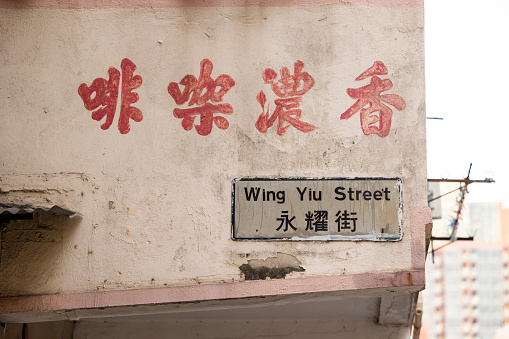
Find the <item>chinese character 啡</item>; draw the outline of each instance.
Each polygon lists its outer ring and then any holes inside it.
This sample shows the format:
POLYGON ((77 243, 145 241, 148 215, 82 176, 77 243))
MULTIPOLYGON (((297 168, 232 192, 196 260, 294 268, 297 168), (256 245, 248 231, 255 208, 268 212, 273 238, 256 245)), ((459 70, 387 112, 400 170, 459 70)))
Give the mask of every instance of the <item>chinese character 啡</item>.
POLYGON ((258 92, 257 99, 262 107, 262 113, 257 120, 255 126, 260 132, 265 133, 278 119, 277 135, 283 136, 290 125, 302 132, 310 132, 316 129, 316 127, 306 122, 300 120, 302 115, 302 111, 299 107, 302 100, 302 96, 312 88, 315 82, 312 76, 306 72, 301 72, 305 64, 299 60, 294 63, 294 74, 290 74, 289 69, 284 66, 281 70, 281 78, 277 81, 277 72, 270 68, 265 69, 262 75, 265 83, 271 85, 271 89, 280 99, 275 100, 276 107, 271 117, 268 103, 266 112, 265 105, 267 100, 263 91, 258 92))
POLYGON ((380 94, 383 92, 392 89, 393 85, 390 79, 382 79, 377 75, 387 75, 388 71, 385 65, 380 61, 376 61, 373 66, 368 69, 361 74, 354 80, 359 81, 371 77, 370 84, 356 89, 348 88, 347 93, 350 97, 358 100, 340 116, 340 119, 348 119, 360 110, 360 118, 362 131, 365 135, 376 134, 381 137, 389 135, 393 111, 390 107, 384 104, 384 102, 393 106, 399 110, 403 110, 406 106, 406 102, 401 96, 394 94, 380 94))
POLYGON ((176 118, 182 119, 182 127, 187 131, 191 130, 194 126, 198 134, 205 136, 211 133, 213 122, 219 129, 226 129, 230 126, 227 119, 221 116, 213 116, 217 113, 226 114, 233 114, 233 107, 227 103, 218 103, 223 100, 223 96, 235 85, 235 81, 229 75, 221 74, 214 80, 211 76, 213 65, 209 59, 203 59, 200 64, 200 74, 198 79, 192 75, 186 75, 179 83, 171 82, 168 87, 168 92, 172 97, 177 105, 182 105, 188 101, 188 106, 197 106, 185 109, 175 108, 173 113, 176 118), (179 89, 179 84, 184 86, 183 92, 179 89), (193 124, 198 116, 199 118, 198 124, 193 124), (211 101, 219 104, 213 104, 208 101, 211 101))
POLYGON ((133 76, 136 66, 131 60, 124 58, 121 63, 122 77, 119 71, 115 67, 110 67, 108 71, 109 79, 97 78, 93 81, 90 87, 83 83, 78 87, 78 93, 82 99, 87 110, 92 111, 92 119, 99 121, 106 117, 105 122, 100 126, 104 130, 108 129, 112 124, 116 110, 118 98, 120 79, 122 80, 120 114, 118 124, 118 128, 121 134, 127 134, 130 130, 129 118, 139 123, 144 118, 140 109, 129 106, 137 102, 139 98, 138 94, 132 91, 140 87, 142 83, 142 77, 138 75, 133 76))

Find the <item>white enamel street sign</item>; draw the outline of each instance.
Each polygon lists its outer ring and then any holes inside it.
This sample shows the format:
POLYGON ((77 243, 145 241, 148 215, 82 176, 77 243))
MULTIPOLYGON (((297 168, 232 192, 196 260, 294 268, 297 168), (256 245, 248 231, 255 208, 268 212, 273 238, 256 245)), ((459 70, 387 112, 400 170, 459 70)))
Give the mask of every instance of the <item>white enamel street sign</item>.
POLYGON ((262 179, 242 178, 233 181, 232 236, 233 240, 313 240, 320 241, 343 240, 392 241, 401 240, 402 200, 400 179, 372 178, 338 179, 334 178, 316 179, 262 179))

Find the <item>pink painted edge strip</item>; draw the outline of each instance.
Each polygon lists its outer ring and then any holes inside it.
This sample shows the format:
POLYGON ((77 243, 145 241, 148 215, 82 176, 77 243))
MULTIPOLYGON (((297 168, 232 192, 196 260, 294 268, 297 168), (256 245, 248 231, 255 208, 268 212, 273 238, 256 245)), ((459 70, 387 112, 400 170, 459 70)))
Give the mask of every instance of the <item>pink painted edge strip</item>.
POLYGON ((429 207, 414 207, 410 209, 410 221, 411 243, 411 258, 412 268, 415 270, 424 270, 425 266, 426 255, 425 250, 425 228, 426 224, 432 223, 432 219, 431 210, 429 207))
POLYGON ((11 9, 95 9, 118 8, 167 8, 190 7, 247 7, 251 6, 264 7, 316 6, 332 5, 353 6, 378 7, 399 8, 424 8, 424 0, 322 0, 317 1, 309 0, 213 0, 204 1, 198 0, 128 0, 124 1, 118 0, 85 0, 81 1, 71 0, 66 1, 52 0, 34 0, 30 1, 14 0, 0 0, 0 8, 11 9))
POLYGON ((425 277, 423 269, 418 271, 394 272, 338 276, 253 281, 246 281, 242 282, 147 289, 62 294, 10 297, 0 298, 0 314, 8 314, 30 312, 47 312, 74 309, 83 309, 139 305, 159 304, 183 302, 244 298, 266 296, 275 296, 319 292, 326 292, 414 286, 419 287, 425 285, 425 277))

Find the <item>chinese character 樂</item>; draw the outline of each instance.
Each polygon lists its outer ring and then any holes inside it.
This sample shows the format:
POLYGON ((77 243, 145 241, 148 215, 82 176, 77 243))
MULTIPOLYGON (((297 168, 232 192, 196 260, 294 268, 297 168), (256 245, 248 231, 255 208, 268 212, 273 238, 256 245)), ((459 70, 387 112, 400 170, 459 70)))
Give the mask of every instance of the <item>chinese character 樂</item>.
POLYGON ((281 70, 281 78, 277 81, 277 72, 270 68, 265 69, 262 76, 266 84, 270 84, 273 92, 280 98, 274 101, 276 108, 270 117, 270 109, 267 103, 267 111, 265 105, 267 100, 263 90, 257 96, 257 100, 260 104, 262 108, 262 112, 256 122, 255 126, 260 132, 265 133, 278 119, 277 135, 283 136, 290 125, 302 132, 310 132, 316 129, 316 127, 308 123, 300 120, 303 112, 299 108, 302 96, 312 88, 315 82, 312 76, 306 72, 301 72, 305 64, 299 60, 294 63, 294 74, 290 74, 289 69, 284 66, 281 70))
POLYGON ((387 75, 388 71, 385 65, 380 61, 376 61, 373 66, 368 69, 361 74, 354 80, 359 81, 371 77, 370 84, 356 89, 348 88, 346 93, 353 99, 358 99, 355 103, 343 113, 341 114, 340 119, 348 119, 360 110, 360 118, 362 131, 365 135, 376 134, 381 137, 389 135, 393 111, 390 107, 384 104, 384 102, 393 106, 399 110, 403 110, 406 106, 406 102, 401 96, 394 94, 380 94, 383 92, 392 89, 393 85, 390 79, 382 79, 377 75, 387 75))
POLYGON ((177 105, 182 105, 188 101, 188 106, 197 106, 183 109, 175 108, 173 113, 176 118, 182 119, 182 127, 187 131, 191 130, 194 126, 198 134, 205 136, 211 133, 213 122, 219 129, 226 129, 230 126, 227 119, 221 116, 213 116, 217 113, 226 114, 233 114, 233 107, 228 103, 219 103, 223 100, 223 96, 236 84, 231 76, 224 74, 219 75, 215 80, 211 77, 213 66, 212 62, 208 59, 203 59, 200 64, 200 74, 198 79, 192 75, 185 75, 179 83, 171 82, 168 86, 168 92, 172 97, 177 105), (179 89, 179 84, 184 86, 183 92, 179 89), (195 119, 199 116, 198 124, 195 124, 195 119), (211 101, 219 104, 213 104, 208 101, 211 101))
POLYGON ((143 118, 142 111, 135 107, 131 107, 131 104, 136 103, 139 98, 138 94, 132 91, 140 87, 142 83, 142 77, 138 75, 133 76, 136 66, 131 60, 124 58, 121 63, 122 77, 119 71, 115 67, 110 67, 108 71, 109 79, 97 78, 92 82, 91 87, 82 82, 78 89, 78 93, 82 99, 86 109, 92 111, 92 119, 99 121, 106 117, 105 122, 100 126, 104 130, 108 129, 112 124, 116 111, 118 98, 120 79, 122 84, 121 91, 121 95, 120 114, 118 124, 118 128, 121 134, 127 134, 130 130, 129 118, 139 123, 143 118))

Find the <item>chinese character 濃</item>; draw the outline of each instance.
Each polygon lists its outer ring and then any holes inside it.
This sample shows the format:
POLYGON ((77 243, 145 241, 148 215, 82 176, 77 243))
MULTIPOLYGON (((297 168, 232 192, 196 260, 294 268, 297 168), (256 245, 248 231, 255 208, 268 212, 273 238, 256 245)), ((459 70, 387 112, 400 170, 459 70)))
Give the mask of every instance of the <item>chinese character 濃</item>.
POLYGON ((289 69, 284 66, 281 70, 281 78, 277 81, 277 72, 270 68, 265 69, 262 75, 265 83, 271 85, 271 90, 281 99, 276 99, 274 102, 276 106, 272 115, 270 116, 269 103, 266 111, 265 106, 267 100, 263 90, 257 96, 257 100, 262 107, 262 112, 256 122, 255 126, 260 132, 265 133, 278 119, 277 135, 283 136, 290 125, 302 132, 310 132, 316 129, 316 127, 308 123, 301 120, 302 112, 299 107, 302 100, 302 96, 312 88, 315 82, 312 76, 306 72, 301 72, 305 64, 299 60, 294 63, 294 74, 290 74, 289 69))

